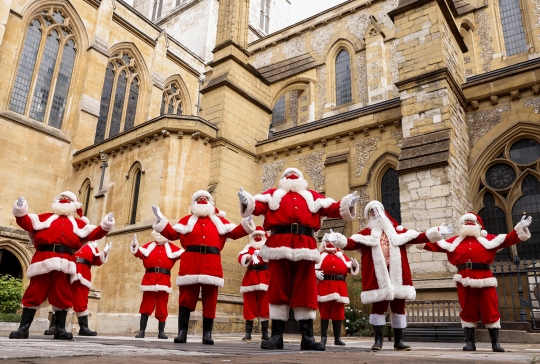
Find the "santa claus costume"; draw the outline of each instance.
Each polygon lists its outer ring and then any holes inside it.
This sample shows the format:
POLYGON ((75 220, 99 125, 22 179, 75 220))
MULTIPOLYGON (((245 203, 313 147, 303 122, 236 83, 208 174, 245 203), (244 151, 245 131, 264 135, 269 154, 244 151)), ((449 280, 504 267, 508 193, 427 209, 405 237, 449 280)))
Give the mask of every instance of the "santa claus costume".
POLYGON ((440 240, 434 243, 427 243, 423 248, 428 251, 446 253, 449 262, 457 267, 458 272, 454 277, 457 287, 458 298, 462 310, 460 314, 462 325, 466 332, 467 344, 462 350, 469 351, 476 351, 475 340, 475 329, 478 321, 482 321, 488 329, 492 344, 492 350, 496 352, 505 352, 498 342, 500 323, 500 315, 498 307, 497 280, 492 274, 489 265, 494 262, 495 256, 498 251, 526 240, 531 237, 528 227, 531 223, 532 218, 523 218, 515 227, 513 231, 508 234, 493 235, 486 232, 481 217, 475 213, 469 212, 460 218, 459 235, 445 240, 440 240))
POLYGON ((217 304, 218 287, 224 287, 223 272, 220 253, 228 239, 237 240, 255 231, 255 226, 250 217, 243 219, 239 226, 228 222, 224 217, 224 213, 219 211, 214 205, 212 197, 209 192, 200 189, 192 197, 191 210, 192 214, 185 216, 175 225, 171 226, 168 221, 161 213, 158 207, 153 206, 154 213, 158 220, 153 224, 153 229, 172 241, 180 239, 181 244, 185 251, 182 257, 182 262, 176 283, 179 288, 179 300, 178 337, 174 338, 174 343, 186 343, 190 312, 195 310, 200 291, 202 296, 203 314, 203 344, 214 345, 211 335, 217 304))
POLYGON ((319 281, 317 286, 318 292, 319 309, 321 322, 321 340, 326 346, 327 336, 327 331, 330 319, 332 320, 334 336, 334 345, 344 346, 345 344, 341 339, 342 322, 345 317, 345 305, 349 303, 348 291, 346 281, 346 277, 349 272, 356 276, 359 272, 360 266, 355 259, 351 260, 331 243, 340 238, 344 243, 346 239, 342 234, 338 234, 331 231, 331 234, 325 234, 319 247, 321 254, 320 262, 315 265, 316 275, 319 281))
POLYGON ((114 220, 111 213, 102 220, 98 227, 86 223, 82 220, 73 216, 82 206, 72 192, 66 191, 58 195, 51 206, 52 212, 38 215, 28 213, 28 205, 22 196, 15 203, 12 210, 18 225, 26 231, 36 251, 28 268, 27 273, 30 283, 22 298, 23 311, 19 330, 11 332, 10 338, 19 339, 28 338, 28 332, 36 311, 47 298, 55 311, 55 339, 72 340, 72 334, 65 331, 65 324, 67 312, 72 305, 72 298, 69 277, 77 274, 75 254, 86 242, 101 239, 114 227, 114 220))
POLYGON ((246 320, 246 334, 242 341, 251 341, 251 337, 253 326, 253 321, 256 317, 261 322, 262 330, 262 339, 265 340, 269 339, 268 333, 269 305, 266 295, 269 280, 268 271, 268 262, 259 257, 261 248, 266 242, 268 235, 262 226, 257 226, 255 231, 250 236, 250 241, 238 255, 238 261, 241 266, 248 268, 243 278, 240 290, 243 294, 244 299, 243 312, 244 319, 246 320))
POLYGON ((139 333, 134 337, 139 338, 144 338, 147 325, 148 319, 155 309, 155 316, 158 321, 158 339, 168 339, 164 332, 165 325, 168 315, 168 311, 167 307, 169 295, 172 291, 171 284, 171 271, 174 265, 184 252, 184 250, 179 248, 175 245, 170 243, 168 239, 155 231, 151 233, 153 240, 142 247, 139 247, 136 234, 132 238, 131 251, 134 256, 142 260, 145 271, 141 284, 140 289, 143 293, 143 296, 139 311, 141 315, 139 333))
POLYGON ((452 229, 448 227, 435 227, 430 229, 425 233, 409 230, 398 224, 384 209, 383 205, 378 201, 370 201, 365 208, 365 216, 368 220, 368 227, 358 233, 351 236, 344 245, 339 239, 335 247, 345 250, 359 250, 361 254, 362 272, 362 286, 361 301, 365 304, 372 304, 372 311, 368 322, 374 326, 375 340, 372 350, 381 350, 383 344, 382 337, 383 327, 386 322, 385 314, 389 304, 392 311, 391 324, 394 329, 395 338, 394 345, 395 350, 410 350, 410 346, 403 344, 403 329, 406 328, 405 300, 415 300, 416 292, 413 286, 406 248, 407 244, 416 244, 440 240, 443 234, 452 229))
POLYGON ((289 308, 293 307, 295 319, 299 321, 302 337, 301 350, 325 350, 324 344, 316 342, 313 337, 313 322, 318 307, 317 294, 317 279, 313 273, 315 265, 321 258, 313 232, 320 229, 321 219, 325 217, 342 218, 350 221, 354 218, 357 199, 356 194, 347 195, 340 203, 307 188, 309 184, 297 168, 288 168, 282 173, 277 189, 273 188, 261 194, 253 196, 241 189, 238 193, 242 216, 247 216, 251 214, 264 216, 264 229, 272 232, 266 243, 261 249, 261 257, 269 261, 269 284, 267 295, 270 306, 270 318, 272 318, 272 334, 270 339, 262 342, 261 349, 283 349, 283 330, 289 315, 289 308))
POLYGON ((103 252, 99 252, 96 240, 86 244, 75 253, 76 265, 76 274, 71 276, 71 292, 73 300, 73 310, 78 320, 79 326, 79 336, 96 336, 97 332, 90 330, 88 324, 88 297, 89 291, 92 287, 92 283, 91 266, 100 266, 108 261, 108 252, 111 245, 107 244, 103 252))

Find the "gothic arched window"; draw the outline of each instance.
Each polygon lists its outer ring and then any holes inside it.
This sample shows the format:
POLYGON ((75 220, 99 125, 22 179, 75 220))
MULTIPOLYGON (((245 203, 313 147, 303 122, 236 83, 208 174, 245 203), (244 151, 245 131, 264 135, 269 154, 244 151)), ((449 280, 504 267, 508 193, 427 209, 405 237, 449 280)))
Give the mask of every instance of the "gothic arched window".
POLYGON ((169 114, 183 115, 183 104, 180 92, 180 88, 176 82, 171 82, 165 89, 163 93, 161 106, 160 115, 169 114))
POLYGON ((141 181, 142 174, 142 170, 138 166, 132 174, 133 178, 131 201, 129 220, 129 224, 135 224, 137 221, 139 209, 139 196, 141 181))
POLYGON ((524 215, 532 217, 532 224, 528 227, 532 237, 524 242, 519 243, 516 247, 519 257, 529 259, 533 257, 537 260, 540 256, 540 182, 536 177, 529 175, 523 179, 521 186, 523 196, 516 201, 512 209, 512 218, 514 226, 519 222, 524 215))
POLYGON ((525 36, 523 22, 519 0, 500 0, 499 5, 500 14, 503 33, 506 50, 506 55, 509 56, 527 51, 527 42, 525 36))
POLYGON ((336 105, 344 104, 352 101, 351 83, 350 60, 349 53, 345 50, 341 50, 336 58, 335 67, 336 83, 335 81, 336 91, 336 105))
POLYGON ((77 53, 77 49, 73 30, 70 25, 70 20, 60 9, 50 8, 33 18, 28 27, 11 96, 9 109, 15 112, 56 128, 61 129, 66 108, 70 84, 77 53))
POLYGON ((285 114, 285 95, 283 95, 276 103, 273 109, 272 114, 272 126, 278 125, 284 123, 286 119, 285 114))
MULTIPOLYGON (((492 234, 505 234, 508 232, 505 212, 496 205, 494 196, 490 193, 485 193, 483 200, 484 207, 478 213, 482 219, 486 231, 492 234)), ((497 253, 496 258, 497 261, 510 259, 511 257, 509 247, 497 253)))
POLYGON ((399 223, 401 223, 401 213, 400 200, 399 183, 399 179, 397 171, 393 168, 389 168, 384 174, 382 178, 381 185, 381 196, 382 194, 381 202, 388 213, 399 223))

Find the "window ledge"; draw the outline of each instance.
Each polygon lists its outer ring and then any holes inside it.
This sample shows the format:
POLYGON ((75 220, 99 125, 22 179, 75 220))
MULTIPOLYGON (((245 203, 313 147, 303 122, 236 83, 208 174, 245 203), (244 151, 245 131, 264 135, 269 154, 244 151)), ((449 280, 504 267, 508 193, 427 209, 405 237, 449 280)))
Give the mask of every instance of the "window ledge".
POLYGON ((60 130, 43 124, 43 123, 32 120, 21 115, 8 110, 0 114, 0 116, 12 122, 49 136, 69 144, 71 143, 71 140, 60 130))

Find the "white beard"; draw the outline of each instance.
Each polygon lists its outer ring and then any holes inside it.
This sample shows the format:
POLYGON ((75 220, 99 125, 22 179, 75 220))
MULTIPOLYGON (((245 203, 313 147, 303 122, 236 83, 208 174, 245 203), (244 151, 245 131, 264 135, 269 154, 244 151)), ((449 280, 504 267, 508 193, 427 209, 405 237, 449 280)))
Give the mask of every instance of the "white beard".
POLYGON ((279 180, 278 186, 279 188, 284 190, 288 192, 301 192, 306 190, 308 186, 308 182, 304 179, 288 179, 284 178, 279 180))
POLYGON ((368 222, 367 227, 371 229, 371 230, 376 229, 384 230, 393 229, 393 226, 390 220, 385 216, 377 219, 371 218, 370 217, 368 222))
POLYGON ((59 215, 73 216, 75 214, 78 207, 76 203, 75 202, 67 203, 60 203, 56 201, 52 203, 51 208, 52 212, 59 215))
POLYGON ((478 225, 462 225, 459 230, 459 235, 463 237, 467 236, 478 237, 481 235, 481 227, 478 225))
POLYGON ((210 203, 206 204, 198 204, 194 202, 191 207, 191 210, 192 214, 198 217, 205 217, 210 215, 214 213, 215 209, 214 205, 210 203))
POLYGON ((250 239, 250 246, 252 246, 255 250, 260 249, 265 243, 265 239, 263 239, 260 241, 258 241, 258 242, 253 239, 250 239))
POLYGON ((155 231, 152 231, 151 235, 153 239, 158 245, 160 245, 164 244, 164 243, 169 241, 167 238, 158 233, 154 230, 155 231))

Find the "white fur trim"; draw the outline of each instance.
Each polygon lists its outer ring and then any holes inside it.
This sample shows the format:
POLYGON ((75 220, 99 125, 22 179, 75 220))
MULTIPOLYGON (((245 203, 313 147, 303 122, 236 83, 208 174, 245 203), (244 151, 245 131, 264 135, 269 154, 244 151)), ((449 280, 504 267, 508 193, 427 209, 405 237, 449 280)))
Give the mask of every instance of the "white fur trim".
POLYGON ((352 206, 350 205, 353 194, 349 194, 342 198, 340 202, 340 206, 339 211, 342 218, 347 221, 353 221, 356 217, 356 203, 352 206))
POLYGON ((248 254, 244 253, 244 254, 241 259, 240 264, 244 267, 248 267, 251 261, 251 259, 248 261, 247 262, 248 254))
POLYGON ((185 250, 183 249, 181 249, 173 253, 169 242, 165 242, 167 243, 164 243, 167 256, 168 256, 168 258, 173 260, 178 258, 183 254, 185 250))
MULTIPOLYGON (((55 199, 55 201, 59 201, 60 200, 60 196, 62 196, 62 195, 70 198, 73 202, 77 202, 78 203, 78 199, 74 193, 70 191, 62 191, 55 199)), ((81 206, 77 206, 80 207, 82 207, 81 206)), ((79 204, 80 205, 80 202, 79 204)))
MULTIPOLYGON (((330 198, 320 198, 315 201, 311 192, 307 190, 303 190, 298 192, 304 199, 307 204, 309 211, 313 213, 317 213, 321 208, 327 208, 337 201, 330 198)), ((281 200, 289 191, 279 188, 272 195, 266 194, 259 194, 254 196, 254 200, 260 202, 267 203, 269 208, 274 211, 279 209, 281 200)), ((246 214, 244 212, 243 216, 246 214)))
POLYGON ((478 279, 473 279, 468 277, 464 278, 463 277, 460 273, 454 275, 453 280, 460 283, 465 287, 477 288, 492 287, 497 287, 498 285, 497 279, 494 277, 478 279))
POLYGON ((386 323, 386 316, 383 314, 370 314, 369 319, 369 323, 374 326, 384 326, 386 323))
POLYGON ((346 304, 349 304, 350 302, 349 298, 347 297, 340 296, 340 294, 338 293, 333 293, 323 296, 318 296, 318 302, 322 302, 335 301, 346 304))
POLYGON ((100 223, 101 228, 106 231, 109 232, 114 228, 115 222, 114 217, 112 221, 108 221, 108 216, 105 216, 100 223))
POLYGON ((172 292, 172 288, 164 285, 155 284, 157 285, 142 285, 141 284, 140 289, 142 292, 149 291, 153 292, 164 291, 168 293, 170 293, 172 292))
POLYGON ((148 246, 147 248, 139 247, 139 251, 146 257, 150 256, 149 255, 157 245, 157 243, 153 242, 151 242, 148 246))
POLYGON ((500 319, 496 321, 497 322, 485 324, 486 329, 491 329, 496 328, 500 329, 501 327, 500 319))
POLYGON ((255 208, 255 198, 249 193, 245 191, 244 192, 248 200, 248 204, 244 206, 239 200, 239 203, 240 211, 242 218, 246 218, 252 214, 255 208))
POLYGON ((462 329, 463 328, 476 328, 477 324, 477 322, 467 322, 463 320, 461 320, 462 329))
POLYGON ((314 320, 316 317, 316 310, 306 307, 295 307, 293 308, 295 320, 299 321, 300 320, 314 320))
POLYGON ((211 195, 208 191, 204 190, 197 190, 192 196, 192 200, 191 198, 192 203, 196 201, 198 197, 204 196, 208 198, 210 202, 213 202, 213 199, 211 195))
POLYGON ((392 313, 391 318, 391 324, 393 328, 402 329, 406 328, 407 326, 407 324, 406 315, 402 314, 398 314, 392 313))
POLYGON ((88 309, 82 312, 75 312, 75 315, 77 318, 87 316, 89 315, 89 311, 88 309))
POLYGON ((240 288, 240 292, 242 293, 254 291, 267 291, 268 289, 268 285, 266 284, 259 284, 257 285, 245 286, 241 286, 240 288))
POLYGON ((214 285, 220 287, 224 287, 224 279, 219 277, 201 274, 195 275, 188 275, 178 276, 176 280, 176 285, 181 286, 195 284, 201 284, 214 285))
POLYGON ((290 306, 285 304, 286 305, 283 305, 269 304, 270 318, 272 319, 284 321, 288 321, 289 317, 289 312, 290 306))
MULTIPOLYGON (((224 224, 218 216, 214 214, 209 215, 209 217, 217 229, 220 235, 224 235, 230 232, 235 229, 237 225, 230 223, 224 224)), ((194 227, 198 220, 198 217, 195 215, 191 215, 186 226, 179 223, 171 227, 177 232, 184 235, 192 232, 194 227)))
POLYGON ((328 253, 326 252, 322 252, 320 255, 320 256, 319 260, 315 266, 315 270, 320 270, 322 264, 325 258, 327 257, 328 253))
MULTIPOLYGON (((507 234, 500 234, 491 240, 487 240, 486 238, 482 237, 475 237, 480 244, 485 248, 489 250, 494 249, 498 247, 505 241, 507 234)), ((452 253, 457 247, 467 236, 458 236, 451 244, 445 240, 441 240, 436 242, 439 247, 452 253)))
POLYGON ((304 179, 302 172, 296 168, 290 167, 291 168, 287 168, 282 174, 280 178, 281 179, 283 179, 288 173, 293 172, 299 176, 299 179, 304 179))
POLYGON ((70 280, 70 284, 75 283, 73 282, 78 281, 83 285, 89 288, 90 290, 92 287, 92 282, 84 278, 81 274, 82 273, 77 273, 73 275, 72 274, 70 280))
POLYGON ((514 229, 516 232, 518 236, 518 237, 521 241, 525 241, 529 239, 531 236, 531 234, 528 228, 529 227, 523 227, 520 220, 520 222, 517 223, 514 229))
POLYGON ((263 317, 265 318, 261 317, 257 317, 257 318, 259 322, 268 321, 269 319, 269 317, 263 317))
POLYGON ((376 200, 372 200, 365 206, 364 213, 364 217, 367 218, 368 218, 368 214, 371 209, 376 206, 378 206, 380 207, 382 211, 384 211, 384 207, 381 202, 376 200))
POLYGON ((37 310, 41 308, 41 306, 26 306, 22 305, 23 308, 28 308, 32 309, 37 310))
POLYGON ((251 234, 255 232, 256 230, 256 226, 252 219, 249 223, 247 218, 243 218, 241 221, 241 224, 245 231, 249 234, 251 234))
POLYGON ((416 297, 416 291, 414 287, 413 286, 403 285, 394 285, 394 298, 404 299, 409 300, 414 300, 416 297))
POLYGON ((474 214, 470 213, 466 213, 459 219, 459 223, 462 224, 467 220, 473 221, 478 223, 477 218, 474 214))
POLYGON ((17 201, 16 200, 13 206, 12 211, 12 212, 15 217, 22 217, 28 214, 28 205, 26 200, 25 199, 23 203, 20 207, 17 205, 17 201))
POLYGON ((70 308, 66 309, 61 309, 53 305, 51 305, 51 307, 54 312, 61 311, 68 311, 69 309, 70 308))
POLYGON ((392 286, 385 288, 361 292, 361 299, 362 303, 367 304, 386 300, 390 301, 394 299, 394 291, 392 286))
POLYGON ((334 254, 337 255, 335 256, 342 260, 347 267, 347 268, 351 268, 351 261, 347 261, 347 260, 342 252, 338 252, 334 254))
POLYGON ((160 243, 165 243, 170 241, 165 237, 155 230, 154 229, 151 233, 151 235, 153 239, 153 241, 160 243))
POLYGON ((81 216, 80 219, 81 220, 86 224, 90 224, 90 223, 89 219, 85 216, 81 216))
POLYGON ((432 227, 426 231, 426 236, 429 240, 431 242, 436 242, 438 241, 443 240, 443 237, 439 231, 439 228, 437 227, 432 227))
POLYGON ((159 233, 163 231, 169 222, 168 221, 166 218, 161 218, 163 219, 157 220, 155 221, 152 226, 153 230, 159 233))
POLYGON ((267 245, 263 245, 263 246, 260 250, 260 255, 263 259, 268 260, 272 260, 287 259, 293 261, 297 261, 304 260, 313 261, 318 263, 320 259, 320 252, 316 249, 302 248, 294 249, 286 247, 269 248, 267 245))
POLYGON ((49 228, 53 221, 55 221, 59 216, 60 215, 54 214, 52 215, 42 222, 39 220, 39 216, 35 214, 27 214, 30 219, 34 230, 42 230, 48 228, 49 228))
POLYGON ((100 252, 99 254, 100 260, 102 264, 107 263, 109 255, 108 253, 100 252))
POLYGON ((395 229, 399 232, 404 230, 404 227, 402 225, 398 225, 395 229))
POLYGON ((28 267, 27 272, 27 278, 32 278, 32 277, 48 273, 54 270, 62 272, 66 274, 75 275, 76 273, 76 265, 74 262, 58 257, 54 257, 42 261, 33 263, 28 267))

